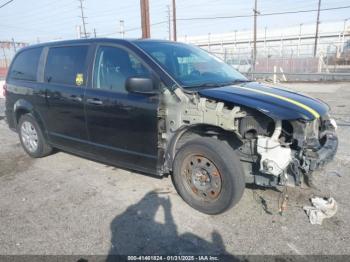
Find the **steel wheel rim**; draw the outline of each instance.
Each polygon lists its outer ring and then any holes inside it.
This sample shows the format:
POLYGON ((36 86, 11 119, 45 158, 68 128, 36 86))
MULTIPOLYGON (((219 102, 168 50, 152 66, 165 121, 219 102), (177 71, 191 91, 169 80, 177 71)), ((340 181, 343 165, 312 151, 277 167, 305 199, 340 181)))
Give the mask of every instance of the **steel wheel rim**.
POLYGON ((185 185, 188 191, 192 193, 197 199, 212 202, 216 200, 219 196, 221 192, 222 188, 222 178, 220 173, 214 162, 205 157, 201 155, 191 154, 184 159, 182 166, 182 171, 181 173, 185 181, 185 185))
POLYGON ((21 126, 21 133, 22 141, 26 149, 32 153, 36 151, 38 147, 38 135, 36 130, 34 126, 28 121, 24 121, 21 126))

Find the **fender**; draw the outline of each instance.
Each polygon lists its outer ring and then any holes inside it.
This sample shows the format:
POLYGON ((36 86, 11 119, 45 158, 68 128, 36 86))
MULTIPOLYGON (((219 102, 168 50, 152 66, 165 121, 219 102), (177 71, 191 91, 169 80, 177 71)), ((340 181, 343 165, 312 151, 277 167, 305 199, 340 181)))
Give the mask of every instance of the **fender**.
POLYGON ((321 101, 302 94, 293 92, 279 88, 271 87, 260 83, 250 82, 241 84, 208 89, 199 90, 199 94, 204 97, 248 107, 252 109, 255 109, 276 120, 290 120, 303 119, 307 121, 311 121, 324 115, 329 111, 329 107, 321 101))
POLYGON ((13 116, 15 127, 15 129, 17 129, 18 121, 17 115, 19 111, 23 111, 28 112, 33 115, 33 116, 37 122, 42 131, 42 132, 46 139, 48 138, 47 135, 47 131, 46 126, 40 114, 30 102, 24 99, 19 99, 14 103, 13 112, 13 116))

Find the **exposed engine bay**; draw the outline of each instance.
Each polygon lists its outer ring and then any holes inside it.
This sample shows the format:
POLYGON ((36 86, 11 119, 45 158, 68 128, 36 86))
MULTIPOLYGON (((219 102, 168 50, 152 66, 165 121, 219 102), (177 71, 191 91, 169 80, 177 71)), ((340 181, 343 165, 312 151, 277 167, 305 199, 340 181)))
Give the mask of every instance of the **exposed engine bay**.
POLYGON ((240 150, 243 157, 242 160, 252 164, 252 173, 254 177, 254 183, 263 186, 290 185, 300 185, 304 177, 310 183, 312 171, 326 163, 334 157, 338 143, 335 131, 337 127, 334 121, 330 119, 327 115, 309 122, 298 120, 291 121, 273 120, 260 114, 255 114, 241 120, 239 130, 244 140, 243 144, 240 150))
POLYGON ((333 158, 337 150, 338 142, 335 132, 336 124, 327 114, 313 120, 290 120, 274 119, 257 110, 239 105, 235 105, 202 97, 195 93, 187 94, 177 88, 173 94, 166 89, 159 112, 161 141, 159 148, 164 150, 159 154, 164 156, 164 164, 161 168, 162 173, 170 172, 172 160, 176 152, 176 146, 186 133, 192 133, 203 136, 221 136, 220 132, 226 132, 226 138, 233 136, 238 138, 239 142, 238 153, 240 157, 247 183, 254 183, 261 186, 273 187, 279 185, 300 185, 305 177, 310 182, 312 172, 333 158))

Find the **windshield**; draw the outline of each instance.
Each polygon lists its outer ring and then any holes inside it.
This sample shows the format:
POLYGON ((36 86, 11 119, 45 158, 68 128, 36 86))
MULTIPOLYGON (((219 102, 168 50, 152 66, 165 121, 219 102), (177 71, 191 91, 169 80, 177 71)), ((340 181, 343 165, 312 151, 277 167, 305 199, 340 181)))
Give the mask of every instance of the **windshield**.
POLYGON ((197 47, 185 44, 172 42, 139 42, 134 42, 154 59, 178 82, 185 88, 188 88, 204 86, 218 86, 227 85, 234 82, 247 81, 246 78, 232 67, 228 65, 218 58, 197 47))

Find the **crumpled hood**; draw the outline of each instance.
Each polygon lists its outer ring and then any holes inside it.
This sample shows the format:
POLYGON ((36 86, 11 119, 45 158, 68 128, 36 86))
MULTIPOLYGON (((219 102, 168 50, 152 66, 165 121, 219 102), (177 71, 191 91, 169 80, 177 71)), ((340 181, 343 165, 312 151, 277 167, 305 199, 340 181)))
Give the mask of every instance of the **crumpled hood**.
POLYGON ((204 89, 197 92, 204 97, 234 104, 244 106, 258 110, 274 119, 287 120, 303 119, 309 121, 324 115, 329 111, 329 107, 321 101, 304 95, 299 93, 295 93, 284 89, 272 87, 267 85, 255 82, 249 82, 240 84, 214 88, 204 89))

